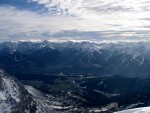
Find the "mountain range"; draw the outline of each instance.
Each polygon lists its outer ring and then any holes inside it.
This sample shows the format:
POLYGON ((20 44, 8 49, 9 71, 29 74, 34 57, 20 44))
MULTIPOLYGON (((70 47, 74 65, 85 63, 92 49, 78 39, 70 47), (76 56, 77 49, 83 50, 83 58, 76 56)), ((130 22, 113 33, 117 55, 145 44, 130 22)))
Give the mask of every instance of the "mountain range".
POLYGON ((4 113, 33 113, 31 112, 40 113, 51 113, 49 112, 58 113, 110 113, 133 108, 140 107, 145 107, 149 106, 150 100, 150 79, 149 75, 150 57, 150 42, 130 43, 103 43, 81 42, 51 42, 46 40, 42 42, 19 41, 17 42, 6 42, 0 43, 0 67, 6 71, 0 71, 0 101, 1 99, 0 110, 4 113), (6 74, 9 73, 10 75, 6 74))
POLYGON ((45 41, 37 43, 29 42, 5 42, 0 44, 0 66, 8 71, 8 72, 13 74, 18 73, 49 73, 54 74, 59 73, 70 74, 74 73, 91 74, 101 76, 107 76, 119 74, 120 75, 132 77, 149 77, 150 69, 149 71, 150 59, 150 46, 149 42, 131 43, 101 43, 101 44, 86 42, 66 42, 58 43, 45 41))

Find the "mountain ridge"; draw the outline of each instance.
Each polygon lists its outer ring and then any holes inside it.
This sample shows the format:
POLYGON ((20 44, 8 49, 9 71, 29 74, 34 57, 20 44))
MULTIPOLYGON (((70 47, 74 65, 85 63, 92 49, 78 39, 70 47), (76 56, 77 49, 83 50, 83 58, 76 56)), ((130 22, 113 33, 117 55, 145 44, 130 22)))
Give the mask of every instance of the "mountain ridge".
POLYGON ((41 70, 46 73, 58 73, 62 72, 67 74, 68 73, 85 73, 96 74, 100 76, 109 75, 113 75, 118 74, 126 76, 137 77, 149 77, 149 70, 148 65, 150 65, 150 58, 149 60, 150 54, 150 47, 148 42, 134 43, 122 43, 116 44, 118 43, 101 44, 86 42, 69 42, 57 43, 46 41, 42 42, 37 42, 39 43, 31 42, 5 42, 0 44, 0 54, 1 52, 0 59, 1 59, 0 66, 4 68, 10 73, 16 73, 27 72, 27 70, 32 71, 34 70, 39 73, 41 73, 37 71, 41 70), (7 69, 7 64, 11 64, 11 67, 15 68, 17 70, 16 72, 12 72, 11 68, 7 69), (35 68, 33 69, 30 68, 35 68))

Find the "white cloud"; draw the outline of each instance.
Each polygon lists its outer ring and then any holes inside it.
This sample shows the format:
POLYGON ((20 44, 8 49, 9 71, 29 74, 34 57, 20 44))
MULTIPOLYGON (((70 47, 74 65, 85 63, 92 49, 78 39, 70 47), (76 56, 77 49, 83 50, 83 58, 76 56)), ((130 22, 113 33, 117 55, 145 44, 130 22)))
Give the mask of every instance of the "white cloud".
POLYGON ((91 14, 97 16, 101 16, 103 13, 104 15, 108 14, 124 12, 131 13, 136 12, 143 13, 143 10, 147 10, 150 5, 150 2, 147 0, 93 0, 95 1, 89 0, 31 0, 31 1, 39 3, 37 4, 41 4, 45 5, 45 7, 49 9, 49 11, 53 12, 54 10, 60 14, 61 11, 61 14, 65 14, 76 15, 80 17, 87 16, 85 17, 90 17, 89 14, 91 14))
MULTIPOLYGON (((0 10, 0 38, 6 37, 9 39, 13 40, 13 38, 15 39, 34 38, 49 38, 42 35, 42 34, 46 32, 49 32, 51 36, 56 33, 59 32, 59 33, 65 31, 63 30, 70 31, 75 30, 80 31, 87 32, 85 31, 89 31, 106 30, 104 29, 108 30, 106 27, 110 25, 103 25, 103 23, 98 24, 97 22, 93 23, 92 21, 88 20, 81 19, 70 17, 55 16, 51 16, 46 14, 40 14, 29 11, 19 10, 14 7, 7 6, 3 7, 1 5, 0 10)), ((80 38, 82 38, 81 36, 80 38)))
POLYGON ((55 39, 55 38, 59 39, 82 40, 88 40, 86 39, 93 40, 111 39, 138 38, 149 38, 149 33, 150 27, 148 16, 150 12, 149 8, 150 4, 147 0, 137 0, 139 1, 131 0, 93 0, 95 1, 87 0, 29 0, 44 6, 44 7, 49 9, 49 12, 45 12, 45 14, 42 14, 27 10, 21 10, 11 6, 0 6, 0 40, 16 40, 20 39, 24 40, 25 38, 40 39, 55 39))
MULTIPOLYGON (((122 27, 118 28, 123 30, 126 29, 140 29, 136 27, 139 26, 147 25, 147 21, 143 21, 139 20, 142 18, 146 18, 150 17, 148 16, 150 12, 150 2, 147 0, 34 0, 33 1, 39 3, 37 4, 42 4, 47 8, 49 9, 49 12, 55 15, 63 15, 67 16, 69 15, 73 15, 79 18, 86 19, 89 23, 95 21, 98 23, 109 24, 115 24, 122 25, 122 27)), ((145 29, 146 28, 140 27, 141 29, 145 29)))

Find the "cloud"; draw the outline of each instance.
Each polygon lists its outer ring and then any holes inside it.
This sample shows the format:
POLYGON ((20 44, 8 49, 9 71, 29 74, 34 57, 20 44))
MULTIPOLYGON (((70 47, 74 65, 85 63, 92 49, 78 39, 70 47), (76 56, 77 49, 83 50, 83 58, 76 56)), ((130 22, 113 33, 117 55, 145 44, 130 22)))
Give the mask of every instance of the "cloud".
POLYGON ((93 0, 95 1, 87 0, 32 0, 30 1, 36 2, 41 5, 43 5, 51 12, 55 14, 66 15, 74 15, 81 16, 91 14, 101 15, 102 13, 104 14, 109 13, 126 12, 135 12, 140 11, 140 12, 144 10, 144 11, 148 9, 150 4, 150 2, 146 0, 134 1, 136 0, 107 0, 109 1, 103 0, 93 0))
POLYGON ((106 40, 131 39, 140 39, 149 37, 150 24, 148 23, 150 10, 143 9, 144 5, 146 7, 150 6, 150 2, 146 0, 137 1, 133 0, 108 0, 110 1, 102 0, 93 0, 95 1, 87 0, 39 0, 8 0, 6 3, 6 0, 2 0, 0 3, 0 41, 11 40, 39 39, 57 39, 62 40, 60 39, 71 40, 106 40))
POLYGON ((73 29, 77 28, 76 21, 72 18, 61 17, 55 16, 48 16, 43 14, 39 14, 29 11, 19 10, 13 7, 9 6, 2 6, 4 7, 0 7, 0 37, 7 37, 11 39, 11 40, 15 39, 32 38, 44 38, 46 37, 42 36, 42 33, 47 31, 48 32, 54 33, 59 31, 63 29, 65 30, 69 29, 73 29), (71 26, 70 25, 70 24, 74 26, 73 27, 71 26), (63 21, 64 20, 66 21, 63 21))

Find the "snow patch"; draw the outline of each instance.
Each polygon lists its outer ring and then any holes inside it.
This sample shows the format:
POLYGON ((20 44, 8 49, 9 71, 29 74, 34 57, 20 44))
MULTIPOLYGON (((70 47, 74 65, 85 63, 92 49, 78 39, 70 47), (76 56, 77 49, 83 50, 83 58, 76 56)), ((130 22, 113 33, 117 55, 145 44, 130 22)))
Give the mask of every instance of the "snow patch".
POLYGON ((7 99, 10 95, 11 97, 11 98, 15 99, 16 102, 20 102, 20 97, 19 99, 20 94, 19 96, 18 86, 14 81, 14 80, 9 79, 5 78, 1 78, 3 79, 3 84, 5 88, 5 94, 7 97, 7 99))
POLYGON ((138 108, 126 110, 118 112, 115 113, 150 113, 150 107, 144 107, 142 108, 138 108))

